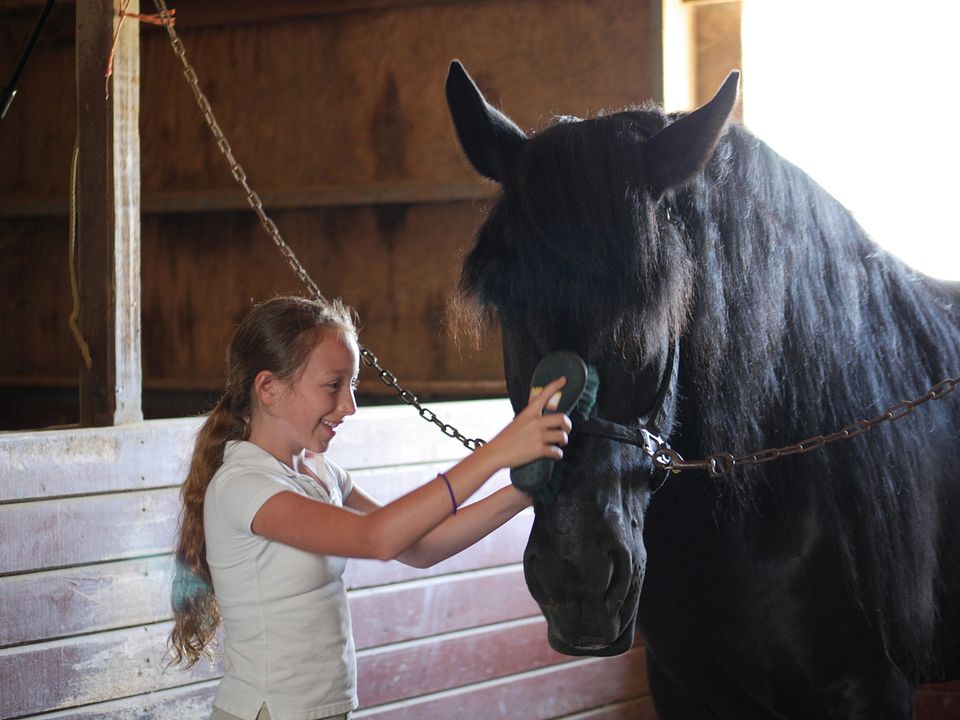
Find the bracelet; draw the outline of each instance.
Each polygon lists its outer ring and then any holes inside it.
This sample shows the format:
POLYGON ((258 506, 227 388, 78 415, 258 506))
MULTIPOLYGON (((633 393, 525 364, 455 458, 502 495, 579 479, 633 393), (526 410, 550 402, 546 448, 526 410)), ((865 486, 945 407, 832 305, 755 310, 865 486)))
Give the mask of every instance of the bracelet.
POLYGON ((457 515, 458 507, 452 487, 449 480, 444 472, 440 472, 437 477, 443 480, 446 485, 448 491, 450 496, 453 509, 453 515, 457 515))

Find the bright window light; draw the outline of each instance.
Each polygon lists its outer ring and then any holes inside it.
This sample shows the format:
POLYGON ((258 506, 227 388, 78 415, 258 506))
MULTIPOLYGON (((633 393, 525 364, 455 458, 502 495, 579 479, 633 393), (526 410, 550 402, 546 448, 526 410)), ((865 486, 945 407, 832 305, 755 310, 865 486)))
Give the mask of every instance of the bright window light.
POLYGON ((960 205, 960 123, 958 112, 960 49, 955 36, 960 25, 960 4, 953 0, 913 0, 907 3, 884 0, 743 0, 742 21, 744 123, 775 150, 808 173, 851 210, 875 241, 916 269, 935 278, 960 279, 960 231, 954 216, 960 205))

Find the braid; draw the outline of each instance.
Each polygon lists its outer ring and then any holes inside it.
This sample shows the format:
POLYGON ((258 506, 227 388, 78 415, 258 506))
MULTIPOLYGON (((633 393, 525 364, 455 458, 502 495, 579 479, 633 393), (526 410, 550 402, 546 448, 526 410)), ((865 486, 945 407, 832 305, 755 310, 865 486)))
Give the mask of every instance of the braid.
POLYGON ((205 493, 214 474, 223 462, 224 451, 227 441, 244 439, 248 433, 247 421, 232 412, 230 395, 225 394, 204 423, 198 434, 188 476, 181 488, 181 514, 175 558, 176 562, 171 595, 175 624, 168 641, 171 664, 184 663, 188 670, 202 658, 213 661, 212 652, 214 637, 220 625, 220 612, 213 590, 210 571, 207 563, 203 519, 203 508, 205 493))

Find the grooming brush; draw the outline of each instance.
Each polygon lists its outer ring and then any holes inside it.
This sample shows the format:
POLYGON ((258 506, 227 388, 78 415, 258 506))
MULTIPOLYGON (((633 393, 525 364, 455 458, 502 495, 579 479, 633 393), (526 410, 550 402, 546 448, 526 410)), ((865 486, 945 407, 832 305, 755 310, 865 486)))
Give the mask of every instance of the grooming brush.
MULTIPOLYGON (((579 402, 588 383, 588 369, 583 360, 575 353, 568 351, 555 351, 543 357, 534 370, 531 380, 530 395, 531 400, 541 393, 546 385, 562 376, 566 376, 566 383, 557 394, 559 397, 548 404, 545 412, 557 412, 569 415, 579 402)), ((529 494, 534 494, 547 484, 554 469, 555 461, 549 458, 540 458, 524 465, 511 469, 511 482, 519 489, 529 494)), ((595 400, 595 388, 593 394, 595 400)))

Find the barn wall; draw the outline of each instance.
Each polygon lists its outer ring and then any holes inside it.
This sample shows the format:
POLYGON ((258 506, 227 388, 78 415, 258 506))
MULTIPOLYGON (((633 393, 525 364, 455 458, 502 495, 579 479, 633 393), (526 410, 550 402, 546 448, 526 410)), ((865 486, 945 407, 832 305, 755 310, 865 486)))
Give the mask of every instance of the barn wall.
MULTIPOLYGON (((190 673, 162 667, 162 658, 171 624, 169 589, 179 486, 198 419, 148 421, 123 428, 16 433, 0 436, 0 657, 0 718, 151 718, 157 720, 206 717, 222 669, 203 664, 190 673)), ((347 578, 357 646, 362 710, 355 717, 406 720, 433 718, 558 718, 586 711, 593 718, 653 718, 646 682, 642 647, 609 659, 575 659, 552 652, 546 642, 545 625, 524 584, 521 561, 533 514, 527 510, 476 546, 426 571, 375 561, 350 561, 347 578)), ((360 410, 330 455, 350 470, 358 483, 382 500, 393 499, 448 467, 466 452, 457 443, 430 429, 407 408, 383 407, 360 410)), ((435 404, 436 412, 476 436, 489 437, 511 416, 508 403, 498 400, 435 404)), ((503 474, 490 483, 497 488, 508 480, 503 474)))
MULTIPOLYGON (((453 339, 445 314, 460 260, 496 188, 478 179, 461 154, 446 109, 442 86, 450 59, 460 58, 488 95, 528 130, 537 129, 558 113, 586 115, 655 97, 659 74, 654 6, 646 0, 574 0, 442 2, 277 2, 272 4, 210 0, 178 7, 178 29, 218 119, 256 190, 261 194, 281 231, 326 295, 341 296, 361 313, 363 340, 414 391, 427 398, 491 397, 504 393, 498 338, 490 335, 481 350, 453 339)), ((205 125, 163 31, 146 25, 141 32, 141 120, 144 410, 147 417, 181 416, 208 407, 220 377, 228 332, 255 299, 303 290, 249 210, 205 125)), ((4 170, 0 178, 0 284, 5 290, 0 301, 0 429, 74 422, 78 354, 68 326, 71 303, 68 267, 67 220, 69 164, 75 125, 72 4, 59 2, 0 134, 4 170)), ((0 6, 0 75, 11 69, 39 5, 25 0, 0 6)), ((375 380, 362 380, 363 399, 381 401, 385 392, 375 380)))

